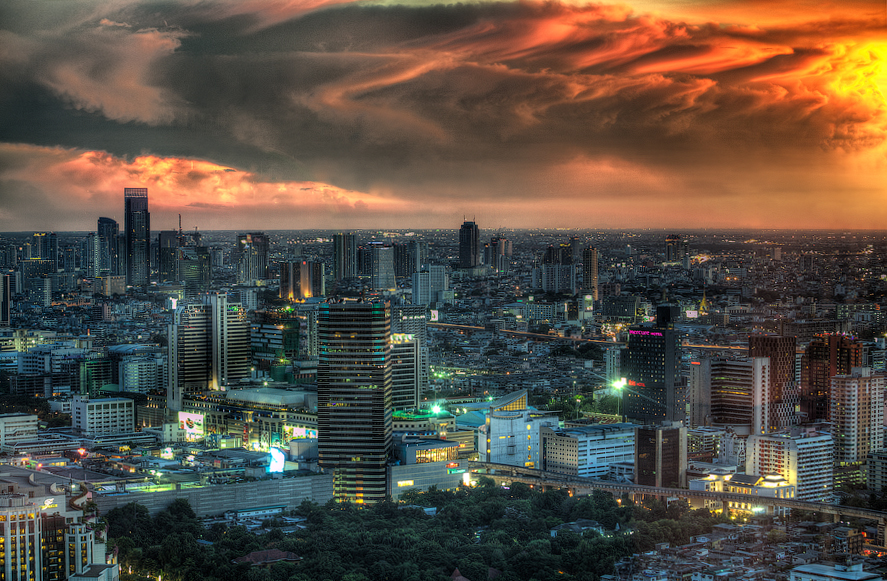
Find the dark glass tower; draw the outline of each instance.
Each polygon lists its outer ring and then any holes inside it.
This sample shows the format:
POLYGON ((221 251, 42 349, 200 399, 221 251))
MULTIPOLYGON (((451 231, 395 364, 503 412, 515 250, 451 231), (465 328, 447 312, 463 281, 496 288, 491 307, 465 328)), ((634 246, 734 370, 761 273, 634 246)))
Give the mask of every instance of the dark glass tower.
POLYGON ((685 400, 681 384, 680 365, 680 337, 670 324, 664 323, 667 318, 663 316, 666 308, 658 307, 657 322, 663 322, 656 326, 630 327, 629 332, 626 372, 627 385, 623 395, 624 415, 630 419, 639 423, 659 423, 665 421, 681 421, 685 419, 685 400))
POLYGON ((479 247, 479 229, 475 222, 471 221, 465 221, 460 229, 459 236, 459 268, 473 268, 478 265, 479 247))
POLYGON ((97 222, 98 252, 98 263, 96 270, 100 275, 104 276, 108 275, 115 276, 119 274, 118 269, 118 245, 119 227, 117 222, 110 218, 104 217, 100 217, 97 222))
POLYGON ((387 493, 387 463, 392 445, 392 383, 389 304, 380 302, 338 302, 321 304, 318 316, 319 361, 317 378, 318 390, 318 449, 320 467, 334 472, 334 495, 337 500, 362 504, 383 501, 387 493))
POLYGON ((334 280, 338 280, 354 278, 358 276, 358 266, 356 236, 351 233, 339 233, 334 235, 333 242, 333 246, 334 280))
POLYGON ((148 285, 150 273, 150 215, 148 209, 148 197, 147 188, 125 188, 124 192, 125 212, 124 210, 125 244, 126 284, 139 287, 148 285))

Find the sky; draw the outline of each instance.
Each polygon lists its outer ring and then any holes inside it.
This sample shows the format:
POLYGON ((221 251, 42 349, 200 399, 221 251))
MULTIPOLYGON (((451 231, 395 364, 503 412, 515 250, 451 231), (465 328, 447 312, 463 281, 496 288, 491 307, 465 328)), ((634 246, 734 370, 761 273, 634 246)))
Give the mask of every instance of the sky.
POLYGON ((346 0, 4 0, 0 5, 0 231, 94 230, 99 215, 122 221, 124 187, 148 187, 152 229, 188 228, 217 229, 274 229, 457 228, 466 217, 483 228, 782 228, 887 229, 887 5, 886 1, 640 0, 634 3, 538 2, 350 2, 346 0))

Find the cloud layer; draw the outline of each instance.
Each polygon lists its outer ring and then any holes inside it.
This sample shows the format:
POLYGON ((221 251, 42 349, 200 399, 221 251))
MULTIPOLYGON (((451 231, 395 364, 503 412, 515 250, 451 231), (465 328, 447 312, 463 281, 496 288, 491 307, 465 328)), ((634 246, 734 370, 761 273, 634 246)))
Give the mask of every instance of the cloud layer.
POLYGON ((0 31, 0 132, 7 144, 0 149, 0 229, 64 227, 38 223, 46 214, 29 215, 26 199, 76 200, 83 213, 64 213, 66 227, 88 229, 97 215, 117 212, 123 186, 147 185, 154 211, 170 214, 200 208, 209 227, 450 227, 468 212, 490 226, 628 227, 655 226, 882 227, 884 215, 870 209, 884 182, 887 72, 883 4, 844 1, 829 14, 803 4, 771 11, 763 22, 754 3, 683 2, 679 19, 671 4, 647 2, 634 9, 624 5, 519 2, 423 6, 270 1, 161 3, 145 2, 70 3, 61 16, 40 3, 12 1, 0 9, 0 22, 15 23, 0 31))

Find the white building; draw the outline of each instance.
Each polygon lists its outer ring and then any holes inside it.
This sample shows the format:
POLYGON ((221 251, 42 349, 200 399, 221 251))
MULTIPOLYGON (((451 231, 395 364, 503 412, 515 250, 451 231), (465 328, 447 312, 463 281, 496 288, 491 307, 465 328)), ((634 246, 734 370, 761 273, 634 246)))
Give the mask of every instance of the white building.
MULTIPOLYGON (((540 450, 540 431, 542 427, 558 428, 558 416, 529 410, 527 404, 527 390, 522 390, 503 397, 495 401, 483 403, 485 414, 485 424, 479 428, 478 441, 479 459, 484 462, 498 463, 516 466, 535 468, 539 466, 541 457, 540 450)), ((470 403, 467 408, 472 409, 470 403)))
POLYGON ((601 424, 561 429, 546 427, 541 427, 541 469, 577 476, 603 479, 611 472, 611 465, 621 462, 633 462, 635 445, 634 424, 621 423, 619 424, 601 424))
MULTIPOLYGON (((790 499, 795 497, 795 487, 788 482, 784 477, 775 474, 764 476, 753 474, 717 474, 713 473, 706 477, 689 480, 689 490, 736 493, 745 494, 766 498, 790 499)), ((787 514, 788 509, 779 507, 764 507, 752 502, 745 502, 729 501, 727 509, 750 514, 766 511, 770 514, 787 514)), ((705 499, 703 507, 712 510, 718 510, 722 508, 720 499, 705 499)))
POLYGON ((0 567, 0 578, 8 580, 18 579, 39 580, 43 578, 43 555, 41 537, 41 527, 42 519, 37 505, 24 494, 2 494, 0 498, 0 543, 0 553, 3 557, 0 567))
POLYGON ((13 445, 17 442, 35 440, 37 439, 38 418, 36 415, 20 413, 0 414, 0 451, 6 452, 11 450, 13 445))
POLYGON ((883 448, 884 428, 883 430, 885 378, 883 374, 873 374, 870 367, 857 367, 848 375, 839 375, 831 378, 830 403, 830 420, 835 438, 835 478, 842 484, 861 484, 865 482, 866 474, 866 460, 869 453, 883 448))
POLYGON ((791 570, 790 575, 790 581, 883 581, 883 577, 875 573, 863 571, 863 563, 848 564, 850 565, 838 564, 810 564, 798 566, 791 570))
POLYGON ((787 431, 762 435, 756 433, 748 437, 746 451, 746 474, 779 474, 795 487, 798 500, 830 503, 833 491, 833 472, 834 442, 830 434, 809 428, 793 428, 787 431))
POLYGON ((72 423, 74 428, 82 433, 90 436, 111 434, 128 433, 134 431, 134 401, 127 398, 109 398, 91 399, 81 396, 74 396, 72 403, 72 423))

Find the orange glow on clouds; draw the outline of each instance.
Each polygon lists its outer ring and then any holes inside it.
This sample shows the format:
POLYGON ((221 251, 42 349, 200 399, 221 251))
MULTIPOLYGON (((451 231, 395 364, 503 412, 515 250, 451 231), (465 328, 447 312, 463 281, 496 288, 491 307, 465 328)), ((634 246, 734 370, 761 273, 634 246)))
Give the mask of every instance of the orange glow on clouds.
MULTIPOLYGON (((219 165, 208 161, 163 157, 148 155, 129 160, 118 158, 104 152, 67 150, 19 145, 0 145, 0 159, 26 158, 28 162, 0 173, 1 179, 27 182, 44 192, 59 206, 53 210, 100 215, 119 215, 122 210, 122 192, 125 187, 148 187, 153 229, 173 228, 173 216, 180 212, 206 229, 236 228, 253 217, 280 228, 315 228, 318 222, 339 215, 383 215, 400 211, 407 204, 384 196, 351 191, 327 184, 308 181, 266 182, 253 173, 219 165)), ((0 229, 18 230, 14 223, 3 223, 9 217, 0 213, 0 229)))

